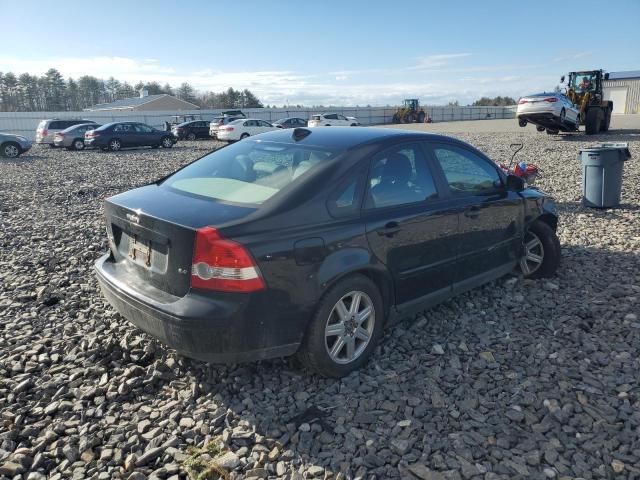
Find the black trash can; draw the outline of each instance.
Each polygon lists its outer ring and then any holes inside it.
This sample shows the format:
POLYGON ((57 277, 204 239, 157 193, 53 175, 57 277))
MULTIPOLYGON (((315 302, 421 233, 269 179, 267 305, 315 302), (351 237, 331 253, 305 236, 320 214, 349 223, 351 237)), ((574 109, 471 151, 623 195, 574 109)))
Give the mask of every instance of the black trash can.
POLYGON ((619 206, 622 185, 623 163, 631 157, 627 143, 603 143, 593 147, 581 150, 578 155, 583 167, 583 205, 588 207, 609 208, 619 206))

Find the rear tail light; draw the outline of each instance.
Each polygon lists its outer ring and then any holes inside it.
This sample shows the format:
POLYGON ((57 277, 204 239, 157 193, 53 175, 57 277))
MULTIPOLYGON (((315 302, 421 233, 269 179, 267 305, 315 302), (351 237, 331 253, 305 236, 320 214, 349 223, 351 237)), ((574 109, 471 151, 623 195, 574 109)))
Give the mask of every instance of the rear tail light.
POLYGON ((519 104, 525 104, 529 102, 525 99, 520 99, 518 103, 519 104))
POLYGON ((554 103, 558 101, 558 99, 554 97, 549 97, 551 98, 546 98, 544 101, 551 103, 554 103))
POLYGON ((211 227, 205 227, 197 230, 193 258, 191 282, 191 287, 200 289, 229 292, 251 292, 265 289, 265 284, 261 276, 257 265, 248 251, 244 246, 236 242, 221 237, 217 230, 211 227))
POLYGON ((234 129, 234 127, 224 126, 222 127, 220 127, 219 130, 228 131, 233 131, 234 129))
POLYGON ((43 129, 41 133, 43 137, 47 136, 48 135, 48 131, 47 129, 43 129))
POLYGON ((98 137, 99 135, 99 134, 92 130, 85 133, 85 138, 91 138, 98 137))

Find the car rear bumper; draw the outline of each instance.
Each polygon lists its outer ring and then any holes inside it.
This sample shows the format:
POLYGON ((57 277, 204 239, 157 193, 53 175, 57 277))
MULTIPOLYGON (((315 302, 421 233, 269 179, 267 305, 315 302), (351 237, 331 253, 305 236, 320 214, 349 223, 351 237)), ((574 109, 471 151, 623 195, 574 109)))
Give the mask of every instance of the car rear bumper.
POLYGON ((287 334, 274 323, 275 316, 264 315, 249 306, 249 297, 245 294, 229 294, 214 298, 191 291, 183 297, 173 297, 171 302, 163 303, 155 301, 132 289, 112 275, 108 263, 110 255, 105 255, 96 262, 95 269, 102 292, 112 306, 124 317, 143 331, 187 357, 215 363, 231 363, 260 360, 291 355, 297 351, 300 343, 287 343, 287 334))

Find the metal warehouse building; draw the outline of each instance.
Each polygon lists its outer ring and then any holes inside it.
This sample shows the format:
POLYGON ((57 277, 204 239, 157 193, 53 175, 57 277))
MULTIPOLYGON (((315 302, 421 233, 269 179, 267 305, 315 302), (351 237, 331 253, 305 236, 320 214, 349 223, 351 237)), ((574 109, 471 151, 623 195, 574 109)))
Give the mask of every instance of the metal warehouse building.
POLYGON ((609 76, 609 80, 604 81, 603 86, 604 99, 613 101, 613 114, 631 114, 640 113, 640 70, 635 71, 611 72, 609 76))

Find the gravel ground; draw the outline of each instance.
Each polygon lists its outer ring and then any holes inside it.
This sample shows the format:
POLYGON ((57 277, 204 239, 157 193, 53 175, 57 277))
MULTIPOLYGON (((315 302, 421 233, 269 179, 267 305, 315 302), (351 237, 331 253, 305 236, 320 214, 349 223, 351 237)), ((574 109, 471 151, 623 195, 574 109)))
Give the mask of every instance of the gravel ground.
POLYGON ((182 142, 169 151, 136 150, 117 153, 61 151, 38 147, 18 160, 0 163, 0 477, 37 479, 50 478, 184 478, 189 465, 196 469, 214 459, 233 478, 409 478, 413 479, 640 478, 640 322, 637 313, 640 302, 640 175, 635 165, 640 157, 640 132, 586 138, 582 135, 551 137, 525 128, 519 132, 459 133, 499 161, 508 159, 509 144, 521 140, 527 144, 520 158, 537 162, 546 174, 537 184, 558 198, 563 262, 556 278, 534 282, 510 276, 444 303, 414 321, 405 321, 389 331, 367 368, 339 381, 310 376, 286 359, 236 366, 214 366, 182 358, 131 326, 112 310, 100 294, 91 267, 106 247, 100 199, 164 175, 216 146, 215 142, 182 142), (622 208, 601 211, 580 206, 581 171, 575 155, 580 148, 601 139, 629 141, 634 159, 626 165, 622 208))

